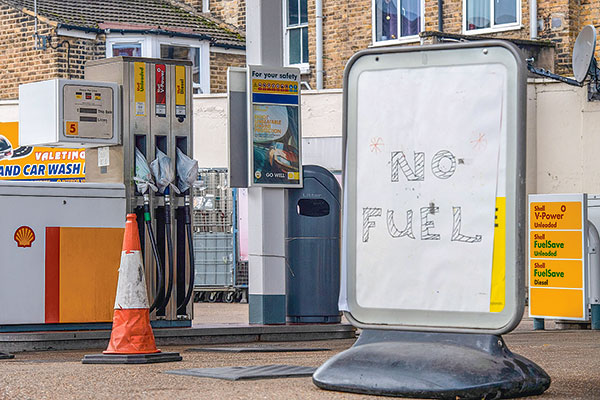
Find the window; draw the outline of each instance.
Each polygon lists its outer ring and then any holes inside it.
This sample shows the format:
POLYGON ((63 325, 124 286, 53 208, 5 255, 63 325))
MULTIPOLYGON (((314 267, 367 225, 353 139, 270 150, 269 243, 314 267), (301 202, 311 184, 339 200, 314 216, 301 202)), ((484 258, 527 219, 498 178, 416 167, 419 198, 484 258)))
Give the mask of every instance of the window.
POLYGON ((148 34, 148 35, 119 34, 117 35, 108 35, 106 42, 106 57, 126 56, 188 60, 192 62, 192 80, 194 93, 210 93, 209 43, 191 38, 179 38, 175 39, 162 36, 148 34))
POLYGON ((307 0, 286 0, 286 4, 285 11, 286 15, 285 22, 286 20, 285 28, 287 55, 287 63, 291 65, 296 64, 308 64, 309 51, 308 50, 308 17, 307 0))
POLYGON ((423 16, 422 18, 422 4, 421 0, 374 0, 373 7, 374 13, 373 17, 374 35, 374 43, 395 40, 405 37, 417 36, 422 29, 423 16))
POLYGON ((142 48, 141 43, 113 43, 112 46, 112 57, 122 56, 141 57, 142 53, 142 48))
POLYGON ((200 53, 199 49, 194 47, 180 46, 165 44, 160 44, 160 58, 192 61, 192 73, 193 89, 194 93, 203 93, 200 82, 201 82, 200 69, 200 53))
POLYGON ((465 31, 511 27, 512 26, 519 26, 519 13, 516 0, 465 0, 466 16, 465 27, 465 31))

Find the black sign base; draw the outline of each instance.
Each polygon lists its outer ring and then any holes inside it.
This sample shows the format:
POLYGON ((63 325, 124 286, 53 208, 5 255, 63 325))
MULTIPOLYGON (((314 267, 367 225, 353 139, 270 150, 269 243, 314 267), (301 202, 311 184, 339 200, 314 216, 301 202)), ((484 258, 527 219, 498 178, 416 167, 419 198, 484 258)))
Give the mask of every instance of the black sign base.
POLYGON ((419 398, 454 399, 495 399, 537 395, 543 393, 550 385, 551 379, 543 369, 531 361, 510 351, 505 344, 501 336, 488 334, 467 334, 372 330, 364 330, 353 347, 331 358, 314 373, 313 382, 322 389, 365 394, 419 398))
POLYGON ((132 354, 99 354, 85 355, 81 362, 84 364, 144 364, 181 361, 182 357, 178 353, 170 352, 160 352, 158 353, 132 354))
POLYGON ((4 353, 0 352, 0 359, 10 359, 14 358, 14 355, 6 353, 4 353))

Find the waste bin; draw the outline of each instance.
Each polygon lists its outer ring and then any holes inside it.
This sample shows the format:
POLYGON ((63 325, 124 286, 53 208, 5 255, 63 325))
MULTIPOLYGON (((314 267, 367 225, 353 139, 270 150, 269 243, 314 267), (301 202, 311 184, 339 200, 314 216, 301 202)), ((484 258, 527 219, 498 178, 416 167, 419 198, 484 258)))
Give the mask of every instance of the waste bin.
POLYGON ((324 168, 307 164, 303 169, 303 189, 287 189, 287 224, 286 247, 287 270, 286 277, 286 293, 287 323, 340 323, 340 315, 338 304, 340 277, 341 197, 341 188, 333 174, 324 168))

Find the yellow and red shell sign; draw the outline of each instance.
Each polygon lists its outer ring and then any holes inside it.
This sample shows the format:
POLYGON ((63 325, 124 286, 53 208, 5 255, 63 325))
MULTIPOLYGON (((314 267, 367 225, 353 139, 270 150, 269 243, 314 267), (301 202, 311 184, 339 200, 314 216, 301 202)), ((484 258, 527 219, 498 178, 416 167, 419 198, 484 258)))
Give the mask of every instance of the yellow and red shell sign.
POLYGON ((85 149, 73 149, 42 147, 19 147, 18 128, 18 122, 11 122, 7 123, 0 123, 0 180, 18 180, 81 182, 85 180, 85 149))
POLYGON ((16 230, 14 235, 14 239, 18 246, 23 248, 30 247, 35 240, 36 239, 34 231, 30 227, 26 226, 21 226, 16 230))

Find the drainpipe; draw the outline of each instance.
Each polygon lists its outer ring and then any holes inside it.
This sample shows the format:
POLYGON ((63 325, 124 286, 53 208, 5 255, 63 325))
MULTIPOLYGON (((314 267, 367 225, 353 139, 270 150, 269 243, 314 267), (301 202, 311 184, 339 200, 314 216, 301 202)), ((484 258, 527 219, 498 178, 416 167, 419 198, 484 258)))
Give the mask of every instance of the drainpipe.
MULTIPOLYGON (((438 30, 439 32, 443 32, 443 0, 438 0, 438 30)), ((535 0, 531 0, 533 1, 535 0)))
POLYGON ((538 35, 537 26, 537 0, 530 0, 530 37, 533 41, 533 39, 537 39, 538 35))
POLYGON ((37 4, 37 0, 34 0, 34 42, 35 40, 34 49, 36 50, 40 50, 39 42, 38 27, 38 21, 37 4))
POLYGON ((323 89, 323 19, 322 4, 322 0, 316 0, 315 6, 316 10, 316 89, 319 90, 323 89))

